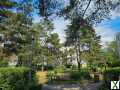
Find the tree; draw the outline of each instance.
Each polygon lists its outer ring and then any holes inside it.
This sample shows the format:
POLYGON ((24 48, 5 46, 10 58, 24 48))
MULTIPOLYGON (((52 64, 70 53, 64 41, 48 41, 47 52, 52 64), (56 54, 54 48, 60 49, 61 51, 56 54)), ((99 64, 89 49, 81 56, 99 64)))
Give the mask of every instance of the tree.
MULTIPOLYGON (((100 23, 104 18, 108 18, 110 14, 111 10, 113 10, 117 8, 120 4, 120 1, 118 0, 115 1, 111 0, 69 0, 69 4, 66 5, 61 11, 61 15, 67 18, 71 18, 71 19, 76 17, 77 16, 78 16, 84 19, 89 23, 87 24, 95 25, 93 24, 100 23)), ((65 5, 66 4, 65 2, 67 1, 64 1, 65 5)))
MULTIPOLYGON (((13 12, 12 9, 16 9, 18 4, 16 3, 18 2, 7 0, 3 0, 5 1, 0 0, 0 36, 1 40, 0 41, 3 45, 2 47, 0 47, 1 48, 1 52, 0 59, 5 60, 3 59, 7 59, 7 57, 11 54, 9 53, 10 49, 12 51, 14 50, 9 48, 9 50, 9 52, 7 48, 6 50, 3 46, 5 46, 5 44, 4 43, 8 41, 4 39, 6 38, 4 37, 9 38, 5 36, 9 33, 7 32, 6 32, 9 28, 9 21, 12 19, 14 19, 12 18, 16 16, 16 13, 13 12)), ((15 47, 14 46, 12 43, 13 46, 11 47, 15 47)))
MULTIPOLYGON (((47 39, 47 41, 49 52, 50 55, 54 56, 57 61, 54 62, 58 62, 60 63, 61 62, 60 59, 61 61, 60 56, 60 50, 61 46, 59 37, 57 33, 54 33, 50 35, 47 39)), ((57 64, 58 63, 56 63, 56 64, 57 64)))
POLYGON ((68 26, 68 30, 66 31, 67 39, 67 43, 71 44, 71 42, 74 46, 75 47, 78 65, 78 67, 80 67, 81 57, 80 57, 82 53, 80 52, 87 51, 82 49, 87 46, 92 56, 95 55, 95 51, 100 51, 96 49, 96 47, 93 48, 91 45, 94 45, 94 47, 97 43, 98 49, 100 49, 99 40, 96 38, 100 38, 96 36, 95 31, 92 27, 96 24, 101 22, 104 18, 108 18, 109 15, 111 11, 119 6, 120 1, 117 1, 115 2, 111 0, 83 0, 69 0, 69 4, 61 11, 61 15, 65 17, 66 18, 71 20, 71 25, 68 26), (99 41, 96 41, 97 40, 99 41), (97 50, 94 50, 95 49, 97 50))
MULTIPOLYGON (((32 26, 32 15, 31 17, 32 9, 32 1, 30 0, 20 0, 19 2, 15 1, 13 2, 14 4, 13 5, 15 4, 15 6, 11 6, 12 5, 8 3, 12 3, 12 2, 12 1, 6 0, 4 1, 2 1, 1 5, 8 5, 8 7, 5 6, 5 9, 3 7, 3 10, 8 10, 13 14, 9 17, 5 18, 4 17, 0 24, 1 28, 1 33, 3 36, 4 49, 7 55, 12 54, 10 53, 14 53, 19 57, 19 61, 22 63, 24 63, 25 61, 25 65, 29 66, 26 64, 28 64, 28 60, 29 58, 27 57, 31 56, 29 52, 28 54, 29 50, 30 52, 32 40, 32 36, 34 36, 34 32, 31 26, 32 26), (26 61, 23 60, 24 58, 26 61), (21 61, 22 59, 22 62, 21 61)), ((21 63, 20 65, 22 65, 21 63)))
POLYGON ((52 54, 48 44, 51 43, 52 43, 53 39, 51 42, 51 38, 53 38, 53 36, 50 36, 54 34, 51 34, 53 30, 53 24, 50 20, 46 19, 46 20, 41 21, 37 23, 34 23, 33 26, 33 31, 34 29, 37 35, 35 35, 36 39, 35 43, 36 41, 36 44, 34 49, 35 51, 35 53, 34 60, 35 58, 34 62, 35 66, 37 64, 41 64, 42 66, 42 70, 44 70, 44 66, 46 66, 43 64, 47 64, 47 66, 49 62, 50 63, 54 61, 54 57, 50 54, 52 54), (49 41, 48 39, 49 37, 49 41))
POLYGON ((4 1, 0 0, 0 21, 4 18, 8 18, 12 16, 14 14, 10 9, 14 8, 18 5, 17 4, 15 1, 5 0, 4 1))
POLYGON ((62 1, 56 0, 38 0, 35 2, 39 4, 36 5, 38 5, 37 10, 38 8, 39 15, 45 19, 48 19, 51 15, 56 14, 57 14, 57 13, 61 7, 62 5, 62 1))
MULTIPOLYGON (((95 30, 90 26, 89 26, 83 19, 84 23, 82 21, 82 26, 79 26, 80 22, 81 24, 80 20, 81 22, 80 18, 77 18, 73 19, 73 20, 69 26, 68 24, 68 29, 66 31, 66 43, 69 47, 69 45, 74 47, 76 54, 76 56, 78 64, 78 68, 82 67, 81 66, 82 57, 81 59, 82 56, 80 55, 83 53, 87 53, 85 52, 90 53, 92 54, 95 48, 94 46, 93 48, 93 45, 97 47, 98 45, 99 47, 99 35, 98 37, 95 33, 95 30)), ((94 56, 93 54, 92 56, 94 56)), ((85 59, 84 57, 83 59, 85 59)))
POLYGON ((116 41, 111 41, 113 42, 108 43, 106 48, 105 48, 102 50, 103 54, 103 55, 105 58, 105 60, 108 65, 108 66, 112 67, 119 66, 119 57, 117 52, 117 48, 116 41))

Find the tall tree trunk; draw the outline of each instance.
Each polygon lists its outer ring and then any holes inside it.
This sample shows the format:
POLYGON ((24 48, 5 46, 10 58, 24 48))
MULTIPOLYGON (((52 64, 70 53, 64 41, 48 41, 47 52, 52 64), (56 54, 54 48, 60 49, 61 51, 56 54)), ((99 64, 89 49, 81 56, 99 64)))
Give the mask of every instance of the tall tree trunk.
POLYGON ((79 56, 78 44, 77 43, 75 44, 76 56, 78 66, 78 70, 80 70, 80 67, 79 56))
POLYGON ((81 68, 81 64, 78 60, 78 70, 82 69, 81 68))
POLYGON ((44 66, 45 56, 43 56, 42 66, 41 69, 43 73, 44 70, 44 66))
POLYGON ((81 61, 81 56, 80 45, 80 41, 78 44, 78 49, 79 55, 78 53, 79 59, 79 67, 77 68, 81 69, 81 63, 82 59, 81 61))

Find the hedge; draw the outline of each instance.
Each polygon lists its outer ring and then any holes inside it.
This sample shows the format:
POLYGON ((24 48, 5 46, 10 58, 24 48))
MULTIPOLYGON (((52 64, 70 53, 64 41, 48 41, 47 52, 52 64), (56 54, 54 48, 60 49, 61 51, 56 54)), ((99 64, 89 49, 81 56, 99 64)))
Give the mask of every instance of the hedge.
POLYGON ((120 65, 120 60, 118 60, 111 63, 108 63, 108 66, 111 67, 119 67, 120 65))
POLYGON ((104 80, 110 80, 108 79, 113 80, 118 80, 120 75, 120 67, 113 67, 115 68, 110 68, 105 71, 104 74, 104 80))
POLYGON ((113 67, 115 68, 110 68, 105 71, 104 74, 104 86, 110 88, 110 82, 113 81, 119 81, 120 75, 120 67, 113 67))
POLYGON ((91 79, 90 74, 88 70, 81 70, 79 71, 73 71, 70 73, 71 79, 76 80, 84 80, 82 79, 90 80, 91 79))
POLYGON ((0 58, 0 67, 4 67, 8 66, 8 61, 6 60, 1 60, 0 58))
POLYGON ((29 81, 28 74, 30 69, 25 67, 13 67, 15 68, 10 67, 6 67, 4 68, 0 68, 0 88, 2 88, 2 90, 32 90, 29 88, 32 88, 32 86, 36 86, 32 84, 36 84, 33 79, 32 83, 30 82, 29 81))

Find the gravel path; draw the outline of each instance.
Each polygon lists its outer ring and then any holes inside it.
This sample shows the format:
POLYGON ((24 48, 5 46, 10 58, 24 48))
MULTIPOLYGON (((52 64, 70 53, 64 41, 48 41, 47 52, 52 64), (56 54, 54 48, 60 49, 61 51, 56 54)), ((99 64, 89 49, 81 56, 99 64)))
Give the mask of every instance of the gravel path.
POLYGON ((44 85, 42 89, 43 90, 97 90, 97 88, 102 84, 100 83, 91 83, 93 84, 89 84, 84 86, 82 84, 82 86, 78 84, 73 84, 59 85, 44 85))

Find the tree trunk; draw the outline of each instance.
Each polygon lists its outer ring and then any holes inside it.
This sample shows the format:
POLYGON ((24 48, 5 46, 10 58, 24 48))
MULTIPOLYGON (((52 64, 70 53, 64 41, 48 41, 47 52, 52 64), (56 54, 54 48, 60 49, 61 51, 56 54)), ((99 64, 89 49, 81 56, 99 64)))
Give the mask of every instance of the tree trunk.
POLYGON ((80 70, 80 66, 79 57, 79 52, 77 42, 75 46, 76 53, 76 57, 78 66, 78 70, 80 70))
POLYGON ((44 63, 45 57, 43 56, 42 67, 41 69, 43 73, 44 70, 44 63))
POLYGON ((78 60, 78 70, 82 69, 81 68, 81 64, 78 60))
POLYGON ((81 61, 82 61, 80 56, 81 56, 80 46, 80 42, 79 42, 78 46, 78 50, 79 54, 78 52, 79 60, 78 64, 79 64, 78 68, 80 71, 81 67, 81 61))

